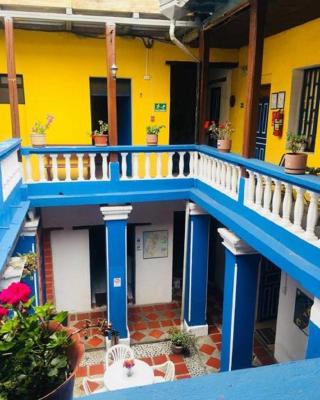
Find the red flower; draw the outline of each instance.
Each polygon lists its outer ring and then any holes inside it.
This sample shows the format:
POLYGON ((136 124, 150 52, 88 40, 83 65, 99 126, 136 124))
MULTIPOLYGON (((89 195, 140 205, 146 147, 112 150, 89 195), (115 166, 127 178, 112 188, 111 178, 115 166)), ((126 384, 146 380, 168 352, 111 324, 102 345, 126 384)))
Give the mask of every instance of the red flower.
POLYGON ((8 315, 9 311, 7 309, 0 306, 0 318, 1 320, 4 316, 8 315))
POLYGON ((219 128, 224 129, 225 128, 225 124, 219 124, 219 128))
POLYGON ((205 121, 204 125, 204 129, 208 129, 210 125, 210 121, 208 120, 206 121, 205 121))
POLYGON ((31 293, 31 290, 28 285, 27 285, 23 283, 12 283, 8 288, 3 290, 0 294, 0 302, 4 304, 10 304, 14 306, 15 306, 20 302, 27 302, 31 293))

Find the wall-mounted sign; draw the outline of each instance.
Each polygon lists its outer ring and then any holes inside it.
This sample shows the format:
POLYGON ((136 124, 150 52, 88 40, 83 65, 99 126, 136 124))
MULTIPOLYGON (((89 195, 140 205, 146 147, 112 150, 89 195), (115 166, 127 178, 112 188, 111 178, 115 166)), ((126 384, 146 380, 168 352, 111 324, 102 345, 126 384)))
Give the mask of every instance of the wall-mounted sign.
POLYGON ((313 300, 310 298, 304 293, 299 289, 297 289, 296 292, 295 306, 294 313, 294 322, 296 326, 306 334, 308 334, 308 328, 310 316, 311 308, 313 304, 313 300))
POLYGON ((119 276, 118 278, 114 278, 113 281, 113 286, 116 287, 121 287, 121 279, 119 276))
POLYGON ((154 106, 154 111, 157 112, 166 112, 167 110, 167 104, 165 103, 155 103, 154 106))
POLYGON ((285 100, 285 93, 283 90, 282 92, 278 92, 277 101, 277 107, 278 109, 282 109, 284 108, 285 100))
POLYGON ((161 231, 147 231, 143 232, 143 259, 159 258, 163 258, 168 257, 168 230, 163 230, 161 231))
POLYGON ((277 109, 278 93, 272 93, 271 96, 271 108, 272 110, 277 109))

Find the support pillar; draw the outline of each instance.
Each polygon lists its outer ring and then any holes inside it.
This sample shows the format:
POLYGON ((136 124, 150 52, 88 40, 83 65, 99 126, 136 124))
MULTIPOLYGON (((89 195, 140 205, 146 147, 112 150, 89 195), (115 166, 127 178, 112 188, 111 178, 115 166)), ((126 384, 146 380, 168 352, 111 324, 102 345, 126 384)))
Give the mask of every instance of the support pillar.
POLYGON ((209 58, 210 54, 209 39, 209 31, 200 30, 199 43, 200 65, 200 77, 199 110, 199 144, 206 144, 206 132, 204 126, 205 122, 207 118, 207 106, 209 71, 209 58))
POLYGON ((255 317, 257 291, 258 273, 261 256, 253 249, 231 232, 224 228, 219 228, 218 231, 223 240, 223 244, 225 247, 225 272, 224 289, 223 312, 222 335, 221 371, 229 371, 237 369, 248 368, 252 367, 253 348, 255 317))
POLYGON ((320 299, 314 297, 314 303, 311 309, 310 319, 309 324, 309 335, 307 343, 306 354, 306 359, 316 358, 320 357, 320 299))
POLYGON ((129 344, 129 334, 127 316, 127 220, 133 206, 106 206, 100 208, 105 223, 106 235, 106 246, 107 292, 107 316, 108 322, 112 323, 113 328, 118 332, 122 342, 129 344))
POLYGON ((208 214, 194 203, 189 202, 187 212, 189 212, 188 233, 186 237, 185 249, 186 255, 184 301, 184 325, 187 330, 198 336, 204 336, 208 334, 208 327, 206 319, 207 301, 208 267, 209 249, 210 217, 208 214))

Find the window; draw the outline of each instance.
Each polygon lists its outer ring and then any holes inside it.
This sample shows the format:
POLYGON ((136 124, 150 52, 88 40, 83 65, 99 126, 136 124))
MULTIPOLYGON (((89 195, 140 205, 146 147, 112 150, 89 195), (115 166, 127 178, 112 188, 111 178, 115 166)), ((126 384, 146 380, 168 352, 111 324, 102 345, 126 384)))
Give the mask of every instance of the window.
POLYGON ((320 68, 318 67, 304 70, 302 89, 301 96, 299 119, 298 131, 301 135, 306 137, 307 141, 307 146, 306 150, 310 151, 314 151, 317 130, 318 114, 319 110, 320 94, 320 68))
MULTIPOLYGON (((0 104, 9 104, 9 95, 8 82, 8 78, 7 74, 0 74, 0 104)), ((25 104, 24 89, 23 80, 23 76, 21 75, 17 75, 17 79, 18 99, 18 103, 21 104, 25 104)))

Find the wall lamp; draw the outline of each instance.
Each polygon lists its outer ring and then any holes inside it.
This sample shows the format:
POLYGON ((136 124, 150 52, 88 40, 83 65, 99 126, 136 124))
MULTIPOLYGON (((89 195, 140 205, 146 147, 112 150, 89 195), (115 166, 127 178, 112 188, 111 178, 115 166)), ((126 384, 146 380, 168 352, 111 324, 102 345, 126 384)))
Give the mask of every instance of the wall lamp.
POLYGON ((118 68, 116 64, 112 64, 111 68, 111 72, 113 79, 116 79, 117 75, 118 68))

